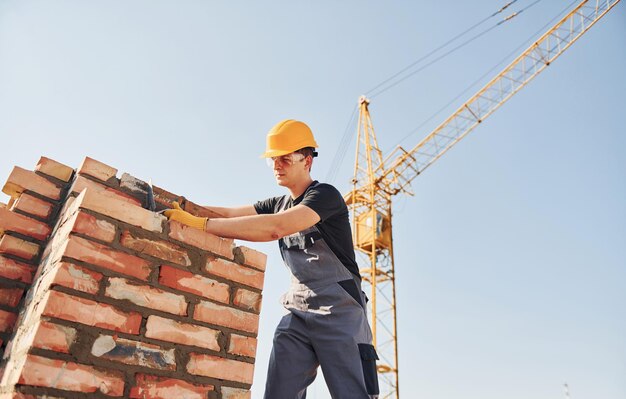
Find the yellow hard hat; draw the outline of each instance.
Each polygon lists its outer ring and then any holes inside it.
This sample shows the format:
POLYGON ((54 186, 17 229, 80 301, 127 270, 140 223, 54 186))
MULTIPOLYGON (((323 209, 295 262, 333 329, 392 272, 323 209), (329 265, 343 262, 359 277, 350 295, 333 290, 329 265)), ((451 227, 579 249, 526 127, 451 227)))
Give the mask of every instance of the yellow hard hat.
POLYGON ((268 132, 267 137, 266 152, 260 156, 266 158, 285 155, 306 147, 310 147, 317 148, 318 146, 313 136, 311 129, 304 123, 299 121, 289 119, 281 121, 277 124, 268 132))

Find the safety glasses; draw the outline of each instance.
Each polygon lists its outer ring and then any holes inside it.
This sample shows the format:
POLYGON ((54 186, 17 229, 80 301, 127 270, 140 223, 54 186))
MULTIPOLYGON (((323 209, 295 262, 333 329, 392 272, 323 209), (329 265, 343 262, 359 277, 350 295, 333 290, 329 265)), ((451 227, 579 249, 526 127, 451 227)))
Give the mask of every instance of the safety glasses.
POLYGON ((272 168, 273 168, 276 163, 280 163, 280 165, 288 167, 291 166, 297 162, 300 162, 305 159, 305 155, 298 153, 294 152, 286 155, 266 158, 267 165, 272 168))

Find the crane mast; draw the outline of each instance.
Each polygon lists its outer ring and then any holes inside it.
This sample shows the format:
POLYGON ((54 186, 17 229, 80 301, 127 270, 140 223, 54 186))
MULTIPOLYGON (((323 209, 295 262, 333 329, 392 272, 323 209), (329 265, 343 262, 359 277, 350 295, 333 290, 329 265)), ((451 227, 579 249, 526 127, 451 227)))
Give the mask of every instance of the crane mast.
POLYGON ((379 381, 388 395, 398 395, 398 357, 396 331, 395 286, 395 278, 391 230, 391 212, 392 196, 377 187, 375 176, 376 171, 384 169, 382 153, 378 146, 368 108, 369 101, 363 96, 359 100, 359 110, 357 148, 352 192, 344 197, 351 211, 352 217, 353 238, 362 279, 371 288, 367 293, 370 298, 371 320, 373 344, 377 349, 380 359, 378 363, 379 381))
POLYGON ((354 244, 364 285, 370 297, 369 307, 374 345, 380 357, 378 367, 381 390, 380 398, 399 398, 398 339, 397 335, 395 275, 392 236, 392 197, 400 193, 412 194, 410 185, 413 179, 431 165, 548 66, 603 16, 617 4, 620 0, 584 0, 558 22, 412 149, 408 151, 399 146, 385 158, 379 148, 369 112, 369 100, 363 96, 359 99, 359 114, 354 174, 351 191, 343 196, 351 212, 354 244))

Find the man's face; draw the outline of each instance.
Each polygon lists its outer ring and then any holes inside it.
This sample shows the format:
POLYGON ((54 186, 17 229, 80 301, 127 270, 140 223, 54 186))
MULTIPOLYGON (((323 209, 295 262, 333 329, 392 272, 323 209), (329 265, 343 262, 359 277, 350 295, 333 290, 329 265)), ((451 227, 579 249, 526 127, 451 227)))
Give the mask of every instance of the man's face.
POLYGON ((287 187, 303 178, 306 178, 308 174, 308 166, 307 157, 300 153, 294 152, 286 155, 275 157, 267 158, 267 162, 272 168, 278 185, 287 187))

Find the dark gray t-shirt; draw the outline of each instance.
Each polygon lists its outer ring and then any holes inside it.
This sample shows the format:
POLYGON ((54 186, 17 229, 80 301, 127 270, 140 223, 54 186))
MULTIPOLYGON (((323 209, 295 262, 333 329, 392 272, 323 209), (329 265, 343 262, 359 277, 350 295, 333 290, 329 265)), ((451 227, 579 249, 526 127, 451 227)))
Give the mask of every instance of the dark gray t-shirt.
POLYGON ((290 195, 269 198, 255 203, 254 206, 258 214, 274 214, 284 209, 288 209, 299 204, 305 205, 317 213, 320 219, 316 226, 328 246, 347 269, 360 279, 359 269, 355 259, 348 209, 343 198, 337 189, 331 185, 314 181, 305 191, 302 195, 293 200, 290 195))

